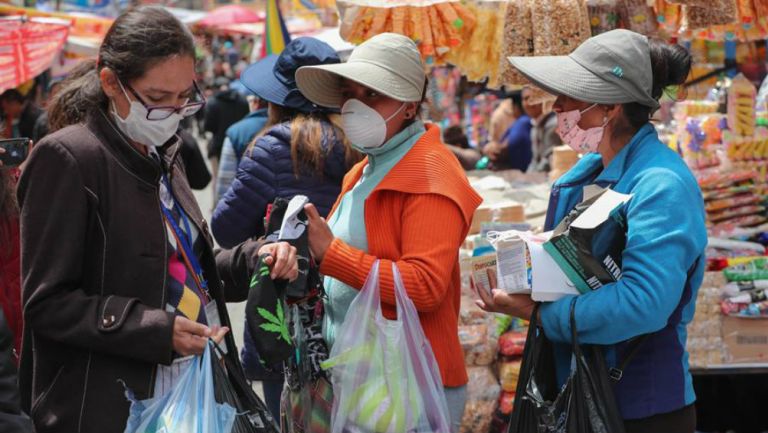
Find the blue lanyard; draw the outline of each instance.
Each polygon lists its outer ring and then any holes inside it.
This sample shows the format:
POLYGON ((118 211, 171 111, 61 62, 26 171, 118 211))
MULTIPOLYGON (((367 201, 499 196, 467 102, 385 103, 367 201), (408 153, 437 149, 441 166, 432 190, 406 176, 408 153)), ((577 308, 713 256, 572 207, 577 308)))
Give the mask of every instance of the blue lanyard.
POLYGON ((187 231, 186 233, 183 232, 172 215, 171 210, 166 207, 164 203, 160 200, 162 209, 167 219, 175 233, 193 270, 198 277, 203 290, 207 291, 207 283, 203 276, 202 268, 192 247, 192 233, 188 218, 185 212, 178 203, 174 196, 167 178, 163 174, 162 180, 165 184, 174 202, 178 208, 181 217, 187 231))

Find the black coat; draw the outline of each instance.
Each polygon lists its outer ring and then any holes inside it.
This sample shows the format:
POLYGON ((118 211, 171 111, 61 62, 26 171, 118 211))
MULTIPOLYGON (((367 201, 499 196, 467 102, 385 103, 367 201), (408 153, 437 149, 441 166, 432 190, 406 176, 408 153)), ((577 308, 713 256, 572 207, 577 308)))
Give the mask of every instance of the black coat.
POLYGON ((247 100, 239 92, 232 90, 228 90, 217 93, 206 105, 204 125, 205 131, 213 133, 213 137, 208 146, 208 158, 220 157, 228 128, 249 114, 249 108, 247 100))
MULTIPOLYGON (((31 414, 37 433, 59 432, 76 433, 119 432, 124 430, 130 407, 119 379, 132 389, 139 400, 152 396, 157 365, 171 363, 174 315, 165 311, 168 274, 167 231, 158 194, 161 166, 150 157, 143 155, 120 133, 105 111, 92 112, 86 124, 73 125, 49 135, 35 146, 19 184, 24 315, 25 322, 20 377, 23 408, 31 414)), ((159 149, 177 202, 207 242, 200 261, 212 298, 216 300, 222 325, 230 326, 225 301, 245 301, 248 285, 232 279, 247 279, 258 242, 248 242, 229 252, 214 254, 208 227, 191 192, 178 157, 180 145, 178 139, 159 149)), ((231 332, 225 339, 232 362, 239 363, 231 332)))

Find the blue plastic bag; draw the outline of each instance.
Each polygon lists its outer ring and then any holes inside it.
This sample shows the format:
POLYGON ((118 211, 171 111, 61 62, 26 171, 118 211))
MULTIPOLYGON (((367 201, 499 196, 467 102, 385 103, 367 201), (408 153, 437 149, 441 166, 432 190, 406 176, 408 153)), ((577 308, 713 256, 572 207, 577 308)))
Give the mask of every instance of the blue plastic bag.
POLYGON ((167 433, 174 432, 197 433, 231 433, 237 410, 228 404, 217 403, 215 399, 211 354, 211 346, 213 342, 209 342, 202 356, 197 356, 172 390, 163 395, 144 400, 137 400, 131 391, 127 390, 126 394, 131 403, 128 421, 124 433, 167 433))

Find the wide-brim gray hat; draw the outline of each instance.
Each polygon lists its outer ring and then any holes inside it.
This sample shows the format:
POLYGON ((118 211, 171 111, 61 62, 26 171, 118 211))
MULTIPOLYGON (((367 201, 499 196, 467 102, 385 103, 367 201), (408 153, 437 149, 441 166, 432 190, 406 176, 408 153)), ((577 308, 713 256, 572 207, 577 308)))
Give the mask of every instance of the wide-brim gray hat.
POLYGON ((399 34, 383 33, 372 38, 355 48, 346 63, 330 65, 303 66, 296 73, 296 80, 299 89, 305 97, 316 104, 327 107, 340 108, 342 100, 340 89, 342 79, 351 80, 390 98, 404 102, 414 102, 422 99, 426 77, 423 63, 416 44, 409 38, 399 34))
POLYGON ((658 100, 652 96, 653 77, 648 38, 632 31, 620 29, 603 33, 586 40, 568 56, 555 56, 509 57, 508 59, 515 68, 535 85, 550 93, 557 95, 564 95, 580 101, 603 104, 621 104, 635 102, 655 109, 659 107, 658 100))

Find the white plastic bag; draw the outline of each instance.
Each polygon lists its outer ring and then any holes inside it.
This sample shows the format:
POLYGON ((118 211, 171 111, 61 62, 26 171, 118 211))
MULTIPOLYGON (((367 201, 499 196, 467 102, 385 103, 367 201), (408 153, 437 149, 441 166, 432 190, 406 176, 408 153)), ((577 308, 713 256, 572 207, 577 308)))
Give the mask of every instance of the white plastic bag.
POLYGON ((398 316, 396 320, 388 320, 382 315, 379 284, 379 262, 373 267, 363 288, 351 304, 328 359, 322 367, 330 370, 334 393, 334 404, 331 425, 332 433, 428 433, 450 433, 450 426, 447 405, 437 363, 430 345, 423 332, 415 306, 407 295, 399 272, 393 263, 393 272, 398 316))
POLYGON ((215 399, 211 355, 211 343, 208 343, 203 356, 195 356, 188 368, 174 388, 166 394, 145 400, 136 400, 131 392, 127 390, 127 395, 132 404, 126 428, 124 433, 168 433, 173 432, 196 433, 230 433, 236 416, 235 408, 227 404, 218 404, 215 399))

